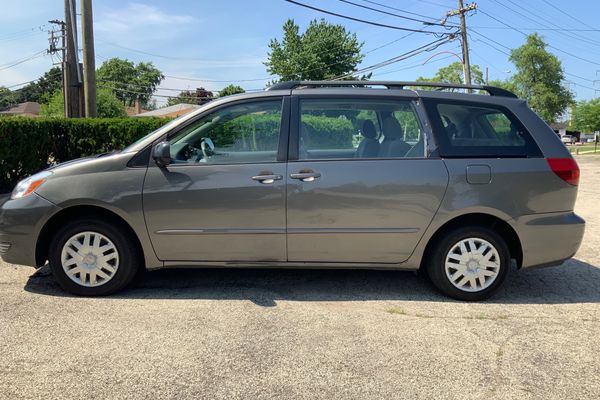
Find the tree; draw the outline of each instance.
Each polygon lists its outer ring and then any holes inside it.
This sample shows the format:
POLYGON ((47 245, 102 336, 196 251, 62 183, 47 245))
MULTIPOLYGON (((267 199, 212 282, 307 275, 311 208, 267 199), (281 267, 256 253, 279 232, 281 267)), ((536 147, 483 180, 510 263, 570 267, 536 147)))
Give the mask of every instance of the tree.
MULTIPOLYGON (((114 94, 111 89, 99 88, 97 91, 97 97, 98 117, 104 118, 121 117, 127 116, 124 104, 114 94)), ((50 96, 47 103, 41 105, 40 114, 41 115, 49 117, 64 117, 64 95, 62 90, 56 90, 52 96, 50 96)))
POLYGON ((573 94, 561 84, 564 78, 564 73, 559 59, 547 51, 545 42, 539 34, 535 33, 528 36, 524 45, 511 51, 510 60, 515 65, 517 72, 512 78, 514 82, 517 95, 527 100, 531 108, 536 112, 548 123, 554 123, 559 116, 563 114, 569 104, 573 102, 573 94))
POLYGON ((588 101, 581 101, 575 104, 572 110, 570 125, 572 129, 582 132, 587 133, 598 131, 600 131, 600 98, 596 98, 588 101))
POLYGON ((47 102, 41 105, 40 110, 40 115, 48 117, 64 117, 64 94, 61 90, 57 90, 49 98, 47 102))
POLYGON ((147 106, 150 101, 152 94, 156 91, 157 87, 164 78, 162 72, 153 66, 152 62, 141 62, 136 65, 132 61, 117 58, 113 58, 104 62, 97 71, 97 79, 98 85, 112 90, 117 98, 126 105, 133 106, 136 100, 139 99, 143 107, 147 106))
POLYGON ((505 89, 510 91, 514 93, 517 91, 516 86, 513 80, 511 79, 502 80, 498 79, 494 79, 496 80, 490 80, 488 83, 489 86, 493 86, 505 89))
POLYGON ((358 41, 356 34, 348 32, 344 26, 331 24, 322 19, 320 21, 312 20, 304 33, 300 34, 299 26, 292 19, 288 19, 283 26, 284 36, 281 42, 276 38, 270 40, 269 47, 268 60, 265 64, 269 73, 279 76, 281 80, 320 80, 329 79, 346 74, 351 73, 363 59, 364 55, 360 53, 364 43, 358 41))
POLYGON ((116 97, 112 90, 104 88, 98 88, 97 91, 97 105, 98 117, 104 118, 115 117, 126 117, 127 115, 126 109, 122 102, 116 97))
POLYGON ((244 93, 245 93, 245 90, 241 87, 236 85, 230 84, 224 88, 220 91, 219 92, 219 97, 222 97, 235 94, 244 93))
POLYGON ((12 106, 18 103, 18 94, 5 87, 0 87, 0 109, 7 108, 12 106))
POLYGON ((202 87, 195 90, 196 91, 185 90, 181 92, 175 97, 171 97, 168 99, 167 106, 184 103, 187 104, 194 104, 201 105, 206 103, 212 100, 214 96, 213 92, 207 90, 202 87))
MULTIPOLYGON (((454 84, 460 84, 464 83, 464 73, 463 64, 457 61, 445 67, 440 68, 437 72, 435 76, 431 78, 419 77, 416 81, 433 82, 442 82, 454 84)), ((471 79, 473 84, 484 84, 485 82, 482 71, 478 65, 471 65, 471 79)))
POLYGON ((38 102, 43 103, 48 102, 50 98, 56 90, 61 90, 62 86, 62 74, 61 69, 57 67, 53 67, 34 82, 30 83, 22 88, 12 91, 6 88, 0 88, 0 107, 6 107, 18 104, 24 102, 38 102))

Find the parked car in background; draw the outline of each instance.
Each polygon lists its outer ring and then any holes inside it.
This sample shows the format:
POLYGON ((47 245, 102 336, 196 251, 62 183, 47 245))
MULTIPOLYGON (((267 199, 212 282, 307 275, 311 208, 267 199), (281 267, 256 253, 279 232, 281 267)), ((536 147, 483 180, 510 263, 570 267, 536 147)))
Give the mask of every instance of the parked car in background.
POLYGON ((0 211, 0 253, 6 262, 40 267, 48 261, 54 277, 65 290, 80 295, 106 295, 125 288, 139 268, 204 267, 357 268, 424 270, 442 293, 460 300, 482 300, 499 290, 514 262, 519 269, 558 264, 576 254, 584 232, 584 221, 573 212, 579 179, 579 167, 553 131, 521 100, 507 90, 486 86, 467 87, 490 95, 411 89, 426 87, 434 89, 463 88, 467 86, 420 82, 334 82, 281 82, 263 92, 236 95, 217 100, 175 120, 119 152, 67 162, 34 175, 20 182, 0 211))
POLYGON ((565 135, 561 137, 561 141, 565 144, 572 144, 576 143, 577 140, 576 137, 569 135, 565 135))

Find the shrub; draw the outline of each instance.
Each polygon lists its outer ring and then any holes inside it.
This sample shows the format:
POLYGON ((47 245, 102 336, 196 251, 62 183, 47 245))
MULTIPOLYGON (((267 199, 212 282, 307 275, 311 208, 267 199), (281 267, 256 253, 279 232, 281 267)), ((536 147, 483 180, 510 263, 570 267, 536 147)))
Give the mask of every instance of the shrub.
POLYGON ((11 191, 17 181, 31 174, 44 169, 54 164, 90 155, 123 148, 143 136, 165 124, 169 120, 157 118, 126 118, 92 119, 36 118, 0 118, 0 193, 11 191))
MULTIPOLYGON (((161 118, 107 118, 85 119, 45 118, 31 118, 14 117, 0 119, 0 193, 9 192, 20 179, 61 162, 123 148, 169 121, 161 118)), ((237 135, 242 132, 243 139, 252 143, 248 148, 263 150, 276 147, 279 130, 279 115, 261 115, 252 119, 248 117, 237 118, 231 125, 227 124, 211 133, 211 137, 217 145, 231 144, 238 139, 237 135)), ((302 120, 320 136, 319 144, 328 148, 351 148, 354 129, 350 120, 323 116, 305 115, 302 120)))

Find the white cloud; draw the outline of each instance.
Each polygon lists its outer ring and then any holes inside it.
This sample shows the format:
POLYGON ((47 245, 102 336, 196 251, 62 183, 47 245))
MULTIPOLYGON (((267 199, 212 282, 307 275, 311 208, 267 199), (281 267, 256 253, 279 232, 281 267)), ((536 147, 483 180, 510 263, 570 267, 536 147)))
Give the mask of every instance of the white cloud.
POLYGON ((197 18, 187 15, 182 15, 170 14, 156 7, 139 3, 129 3, 123 8, 117 9, 113 6, 106 10, 102 9, 98 10, 95 16, 95 30, 99 38, 117 41, 124 41, 129 43, 142 42, 147 42, 154 39, 166 39, 175 37, 183 33, 197 18))

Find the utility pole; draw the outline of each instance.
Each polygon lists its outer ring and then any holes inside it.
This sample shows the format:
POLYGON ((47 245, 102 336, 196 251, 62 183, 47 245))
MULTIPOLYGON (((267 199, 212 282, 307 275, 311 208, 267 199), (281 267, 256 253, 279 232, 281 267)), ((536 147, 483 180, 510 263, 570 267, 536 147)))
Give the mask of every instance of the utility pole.
MULTIPOLYGON (((66 67, 66 25, 64 21, 58 20, 50 20, 49 23, 58 26, 59 30, 52 29, 50 32, 48 54, 54 55, 60 51, 60 61, 62 76, 63 96, 65 100, 68 96, 67 89, 68 91, 68 71, 66 67), (60 32, 60 36, 55 35, 60 32), (60 39, 60 45, 58 44, 60 39)), ((65 101, 64 114, 66 117, 68 114, 66 101, 65 101)), ((57 62, 52 65, 58 64, 57 62)))
POLYGON ((75 5, 72 0, 65 0, 65 29, 64 33, 66 45, 66 53, 63 58, 65 71, 64 75, 65 111, 65 117, 70 118, 78 118, 83 116, 81 100, 81 72, 79 68, 78 58, 77 34, 75 5))
POLYGON ((85 110, 86 117, 97 117, 96 90, 95 52, 94 50, 93 23, 92 0, 81 0, 82 35, 83 49, 84 88, 85 110))
POLYGON ((447 12, 446 17, 451 17, 459 14, 460 24, 461 38, 463 58, 464 72, 464 83, 471 86, 471 76, 470 61, 468 45, 468 40, 466 23, 465 14, 470 11, 477 9, 477 3, 471 3, 464 7, 463 0, 458 0, 458 9, 447 12))

